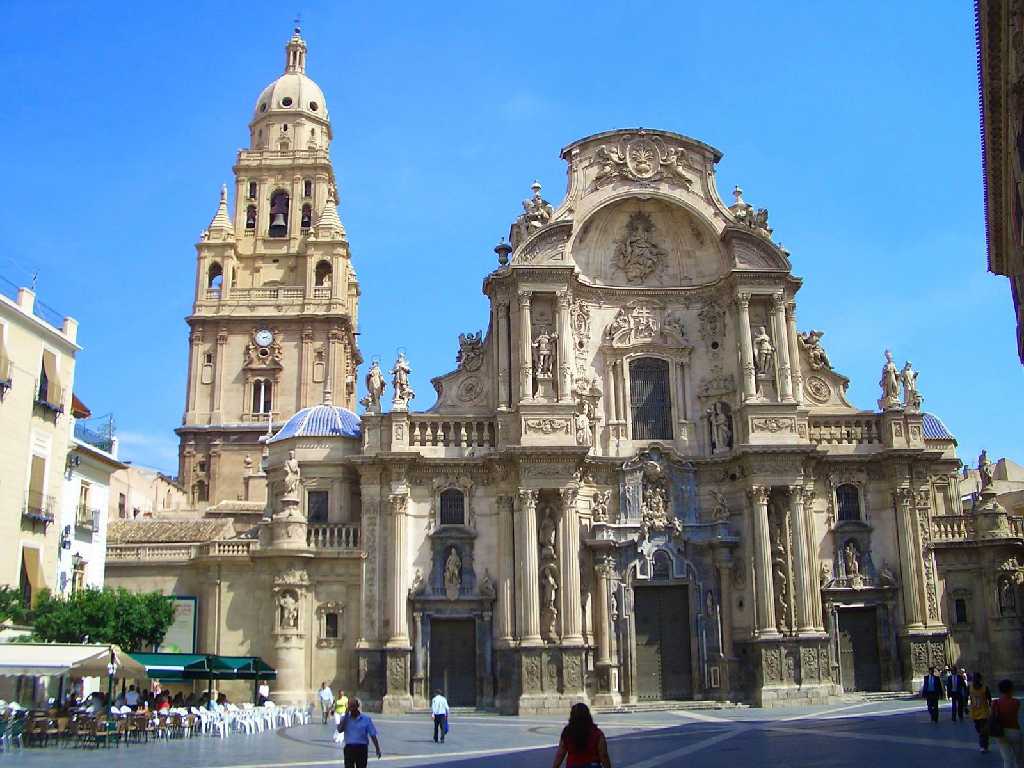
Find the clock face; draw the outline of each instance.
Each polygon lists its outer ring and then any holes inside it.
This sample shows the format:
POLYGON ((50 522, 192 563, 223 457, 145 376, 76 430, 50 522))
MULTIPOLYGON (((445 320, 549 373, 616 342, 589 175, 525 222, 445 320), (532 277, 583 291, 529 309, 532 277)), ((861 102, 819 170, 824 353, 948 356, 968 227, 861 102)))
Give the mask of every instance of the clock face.
POLYGON ((270 330, 262 329, 257 331, 254 337, 257 344, 262 347, 268 347, 273 341, 273 334, 270 330))

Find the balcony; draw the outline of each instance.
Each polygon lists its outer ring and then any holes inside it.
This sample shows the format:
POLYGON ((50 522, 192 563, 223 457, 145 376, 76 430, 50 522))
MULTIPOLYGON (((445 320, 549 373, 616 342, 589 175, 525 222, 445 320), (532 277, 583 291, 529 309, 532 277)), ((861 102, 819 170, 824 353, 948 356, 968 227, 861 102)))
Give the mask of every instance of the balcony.
POLYGON ((74 437, 81 443, 85 443, 108 453, 112 452, 113 446, 114 429, 112 419, 108 419, 105 425, 99 431, 89 428, 82 420, 76 420, 74 427, 74 437))
POLYGON ((423 414, 410 414, 409 435, 409 445, 427 447, 477 447, 494 448, 496 439, 496 429, 494 420, 467 417, 462 419, 430 416, 423 414))
POLYGON ((53 415, 55 417, 64 413, 64 408, 63 403, 65 398, 63 388, 57 385, 48 385, 44 389, 38 380, 35 387, 36 395, 34 401, 34 405, 53 415))
POLYGON ((231 298, 238 301, 263 301, 272 302, 287 299, 303 298, 305 293, 304 286, 272 286, 266 287, 243 289, 232 289, 231 298))
POLYGON ((208 288, 206 291, 206 299, 211 300, 219 300, 221 297, 221 288, 208 288))
POLYGON ((37 523, 42 523, 44 527, 54 522, 56 507, 56 501, 54 496, 46 495, 30 490, 26 495, 22 511, 22 518, 31 521, 33 526, 37 523))
POLYGON ((327 286, 318 286, 313 288, 313 299, 331 299, 331 287, 327 286))
POLYGON ((851 446, 870 445, 881 445, 880 419, 876 416, 812 416, 809 420, 808 430, 810 443, 821 445, 847 445, 851 446))
POLYGON ((93 532, 98 529, 101 518, 101 510, 95 508, 91 508, 84 504, 79 504, 76 510, 76 518, 75 525, 77 530, 88 532, 93 532))
POLYGON ((358 549, 360 542, 360 526, 355 524, 309 524, 307 528, 307 546, 314 549, 340 550, 345 549, 358 549))

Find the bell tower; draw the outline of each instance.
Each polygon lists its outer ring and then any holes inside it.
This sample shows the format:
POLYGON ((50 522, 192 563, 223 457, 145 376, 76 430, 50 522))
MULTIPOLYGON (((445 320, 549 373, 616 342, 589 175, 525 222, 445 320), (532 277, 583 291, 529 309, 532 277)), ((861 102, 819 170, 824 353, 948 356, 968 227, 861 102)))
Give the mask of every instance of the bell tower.
POLYGON ((332 135, 327 104, 320 87, 306 75, 307 45, 297 26, 285 47, 285 72, 260 92, 249 125, 249 147, 239 151, 234 166, 234 214, 230 212, 228 188, 222 187, 216 213, 197 244, 194 306, 187 320, 190 330, 186 403, 179 438, 179 477, 197 508, 229 503, 225 511, 261 512, 267 489, 260 465, 261 437, 302 407, 321 402, 326 385, 332 389, 335 404, 355 408, 355 372, 362 359, 356 344, 359 290, 346 234, 337 211, 337 188, 329 151, 332 135))

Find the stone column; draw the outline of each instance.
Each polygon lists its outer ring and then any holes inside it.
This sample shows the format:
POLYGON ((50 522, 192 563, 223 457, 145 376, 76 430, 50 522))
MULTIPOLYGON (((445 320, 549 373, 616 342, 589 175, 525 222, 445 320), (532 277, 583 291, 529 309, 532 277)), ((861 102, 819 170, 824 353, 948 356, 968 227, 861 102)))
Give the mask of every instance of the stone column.
POLYGON ((754 485, 749 491, 752 507, 754 550, 755 554, 756 606, 757 610, 756 633, 759 637, 779 637, 776 623, 771 546, 768 517, 768 500, 771 487, 754 485))
MULTIPOLYGON (((298 402, 296 404, 296 411, 311 404, 311 399, 315 394, 310 392, 313 375, 313 356, 312 351, 313 331, 311 326, 305 326, 302 332, 299 362, 299 369, 300 373, 299 382, 298 402)), ((319 402, 323 394, 322 389, 318 396, 315 402, 319 402)), ((275 398, 280 396, 280 392, 274 392, 275 398)), ((338 382, 332 381, 332 386, 338 386, 338 382)))
POLYGON ((572 339, 572 331, 570 317, 570 296, 568 290, 560 290, 556 293, 558 308, 557 313, 558 353, 558 372, 559 376, 558 397, 559 402, 568 402, 572 399, 573 377, 572 362, 574 357, 572 339))
MULTIPOLYGON (((225 346, 228 339, 227 329, 221 328, 218 332, 216 339, 216 350, 214 376, 214 395, 213 412, 211 418, 211 423, 221 423, 223 419, 221 414, 224 377, 224 370, 226 366, 225 346)), ((246 409, 251 405, 245 402, 242 407, 246 409)))
POLYGON ((389 532, 392 545, 389 562, 388 616, 390 621, 390 635, 386 646, 405 648, 409 647, 409 641, 406 614, 406 603, 407 587, 405 573, 408 556, 406 549, 406 515, 409 495, 402 493, 389 495, 389 532))
POLYGON ((509 376, 508 315, 509 304, 507 300, 502 299, 495 302, 495 335, 494 344, 496 356, 496 368, 498 379, 498 410, 510 408, 509 376))
POLYGON ((795 303, 791 301, 786 304, 786 321, 792 379, 792 389, 794 400, 798 403, 803 403, 803 382, 800 361, 800 348, 796 323, 795 308, 795 303))
POLYGON ((279 673, 274 688, 275 702, 305 705, 312 692, 307 679, 305 664, 306 637, 314 634, 308 625, 307 596, 309 585, 307 574, 292 566, 290 571, 285 571, 286 564, 290 567, 294 561, 278 561, 275 565, 288 575, 275 578, 273 594, 274 621, 273 626, 275 667, 279 673))
POLYGON ((745 292, 739 292, 736 298, 738 313, 737 333, 740 345, 742 378, 742 399, 746 401, 756 398, 755 370, 750 329, 749 310, 750 294, 745 292))
POLYGON ((901 568, 901 589, 904 607, 905 629, 919 629, 923 628, 919 587, 920 583, 919 566, 920 559, 917 555, 916 538, 914 528, 913 491, 908 488, 898 488, 893 494, 896 510, 901 568))
POLYGON ((561 594, 562 640, 565 645, 581 645, 583 641, 582 630, 582 608, 579 565, 580 557, 580 548, 579 537, 580 523, 577 505, 578 489, 570 487, 561 490, 562 512, 560 523, 561 594))
POLYGON ((326 374, 339 399, 346 398, 341 401, 346 402, 347 396, 345 372, 343 366, 345 362, 344 357, 341 353, 342 347, 342 336, 340 330, 333 329, 328 333, 329 347, 326 374))
POLYGON ((203 362, 201 344, 202 346, 202 333, 198 330, 193 330, 189 337, 190 345, 190 368, 187 383, 187 422, 192 424, 195 420, 195 414, 198 389, 202 379, 203 362))
POLYGON ((512 645, 515 631, 513 614, 515 561, 514 552, 514 538, 512 515, 513 498, 509 496, 497 496, 498 552, 496 596, 497 601, 495 618, 498 647, 508 647, 512 645))
POLYGON ((609 583, 614 571, 614 560, 606 554, 596 554, 594 572, 595 591, 593 604, 594 626, 597 642, 597 657, 595 662, 598 674, 598 691, 593 700, 594 704, 602 706, 618 706, 621 702, 621 695, 618 689, 618 670, 613 650, 613 639, 614 629, 610 612, 610 598, 609 583))
POLYGON ((732 586, 734 562, 731 553, 727 550, 718 547, 715 551, 715 562, 719 571, 720 580, 721 648, 723 657, 728 659, 733 657, 732 619, 732 586))
POLYGON ((525 402, 531 400, 533 396, 532 387, 532 340, 531 317, 531 303, 532 291, 520 291, 518 295, 519 303, 520 337, 520 402, 525 402))
POLYGON ((379 484, 380 480, 380 470, 368 468, 362 471, 359 518, 361 542, 366 557, 361 561, 363 570, 360 629, 361 635, 356 647, 377 647, 381 639, 379 628, 379 600, 378 589, 381 582, 380 564, 383 559, 379 554, 380 538, 379 534, 380 528, 379 518, 381 497, 379 484))
POLYGON ((426 647, 424 642, 422 626, 422 613, 417 611, 413 613, 414 623, 414 630, 415 634, 413 648, 413 697, 416 702, 425 706, 428 700, 425 675, 426 663, 426 647))
POLYGON ((793 402, 792 385, 788 337, 785 313, 785 302, 783 293, 773 294, 772 302, 775 337, 775 342, 778 364, 779 398, 782 402, 793 402))
POLYGON ((804 518, 805 522, 808 563, 808 576, 811 592, 812 620, 815 630, 821 632, 825 631, 821 596, 820 571, 820 563, 818 555, 818 546, 814 532, 813 504, 816 497, 814 489, 806 487, 802 489, 804 518))
POLYGON ((812 588, 812 580, 810 574, 808 546, 806 527, 803 505, 803 487, 797 484, 789 487, 790 503, 790 516, 793 528, 792 533, 794 550, 793 554, 795 579, 797 631, 801 633, 814 631, 813 608, 811 592, 812 588))
POLYGON ((539 567, 536 510, 539 491, 520 488, 515 518, 517 544, 516 549, 519 566, 518 600, 519 608, 519 629, 521 645, 541 645, 538 572, 539 567))

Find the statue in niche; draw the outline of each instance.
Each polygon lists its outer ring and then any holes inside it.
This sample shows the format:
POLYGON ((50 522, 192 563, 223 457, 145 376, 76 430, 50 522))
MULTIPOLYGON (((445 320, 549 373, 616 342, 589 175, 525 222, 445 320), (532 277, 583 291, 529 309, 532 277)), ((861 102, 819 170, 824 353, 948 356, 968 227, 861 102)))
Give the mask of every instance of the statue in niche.
POLYGON ((1017 614, 1016 603, 1016 586, 1013 579, 1008 576, 1001 576, 998 582, 998 595, 999 611, 1001 616, 1011 616, 1017 614))
POLYGON ((289 453, 289 457, 284 463, 284 470, 285 474, 284 483, 284 498, 291 499, 298 499, 298 494, 300 479, 300 474, 299 463, 296 458, 295 451, 291 450, 289 453))
POLYGON ((542 636, 548 640, 556 639, 555 626, 558 614, 557 603, 558 581, 558 570, 556 564, 548 563, 541 568, 539 581, 541 602, 541 616, 542 624, 541 628, 542 636))
POLYGON ((653 241, 655 226, 649 214, 638 210, 631 215, 626 224, 623 236, 616 244, 614 263, 626 276, 627 280, 632 283, 641 282, 661 268, 666 256, 664 249, 653 241))
POLYGON ((812 330, 805 333, 799 333, 798 336, 805 350, 808 354, 808 358, 812 369, 819 370, 832 368, 830 361, 821 343, 821 339, 825 332, 821 331, 812 330))
MULTIPOLYGON (((776 612, 776 622, 778 630, 783 632, 788 623, 788 584, 786 555, 783 543, 777 538, 773 551, 773 579, 775 590, 776 612)), ((781 535, 781 531, 776 532, 781 535)))
POLYGON ((392 407, 404 410, 415 396, 414 392, 409 383, 409 376, 411 369, 403 351, 400 351, 392 370, 392 379, 393 393, 392 407))
POLYGON ((879 406, 884 409, 897 407, 899 404, 899 373, 893 361, 892 351, 885 349, 885 357, 886 361, 883 367, 880 381, 880 385, 882 392, 882 396, 879 402, 879 406))
POLYGON ((534 369, 538 378, 550 378, 552 375, 553 364, 554 344, 557 339, 557 334, 546 331, 542 331, 536 338, 532 345, 533 349, 533 361, 534 369))
POLYGON ((613 591, 610 597, 610 615, 612 622, 617 621, 618 617, 618 601, 616 596, 613 591))
POLYGON ((600 522, 604 523, 609 521, 609 509, 610 499, 612 492, 611 490, 602 491, 596 492, 592 503, 592 516, 593 522, 600 522))
POLYGON ((832 567, 830 563, 826 562, 821 562, 819 569, 819 583, 822 589, 832 580, 832 567))
POLYGON ((462 581, 461 571, 462 565, 461 559, 455 547, 450 548, 448 556, 445 563, 444 572, 444 582, 446 594, 449 600, 455 600, 459 593, 462 581))
POLYGON ((712 453, 720 453, 730 450, 733 445, 733 435, 731 409, 727 403, 720 401, 715 403, 706 412, 708 420, 712 453))
POLYGON ((729 518, 730 513, 726 499, 723 493, 711 488, 710 492, 714 501, 711 514, 712 520, 716 522, 727 522, 729 518))
POLYGON ((845 544, 843 555, 846 574, 851 586, 860 586, 863 582, 860 571, 861 565, 861 554, 855 541, 851 539, 845 544))
POLYGON ((556 553, 556 529, 553 512, 550 509, 544 514, 539 531, 539 538, 542 558, 553 559, 556 553))
POLYGON ((490 578, 489 571, 485 568, 483 576, 479 579, 478 586, 478 591, 481 596, 487 598, 494 598, 496 595, 496 591, 492 579, 490 578))
POLYGON ((423 593, 425 589, 425 582, 421 570, 417 568, 414 573, 412 581, 409 588, 409 593, 410 597, 416 597, 423 593))
POLYGON ((376 413, 380 411, 381 399, 386 383, 382 372, 378 360, 374 359, 366 376, 365 381, 367 391, 367 395, 361 400, 361 404, 371 413, 376 413))
POLYGON ((282 629, 298 629, 298 604, 293 592, 289 590, 283 592, 278 600, 279 614, 279 624, 282 629))
POLYGON ((980 481, 980 488, 983 492, 992 485, 994 478, 993 464, 987 456, 987 450, 983 449, 979 455, 978 460, 978 469, 980 481))
POLYGON ((774 360, 775 352, 775 348, 771 340, 766 331, 766 326, 760 326, 757 331, 753 339, 755 369, 757 374, 763 376, 770 374, 774 360))
POLYGON ((246 453, 244 456, 243 463, 246 475, 251 475, 253 467, 253 460, 250 454, 246 453))
POLYGON ((911 362, 907 361, 900 374, 904 389, 904 404, 906 408, 919 409, 923 400, 917 388, 917 384, 918 372, 913 370, 911 362))

